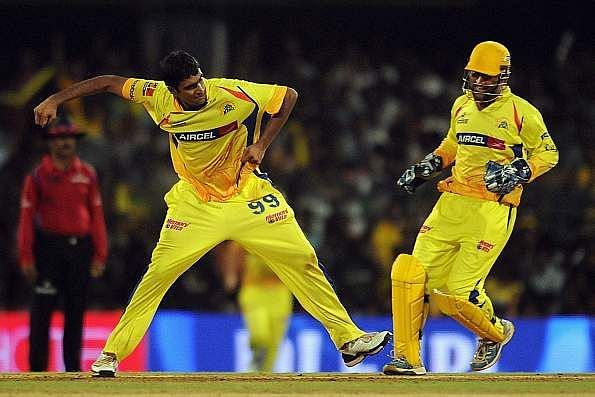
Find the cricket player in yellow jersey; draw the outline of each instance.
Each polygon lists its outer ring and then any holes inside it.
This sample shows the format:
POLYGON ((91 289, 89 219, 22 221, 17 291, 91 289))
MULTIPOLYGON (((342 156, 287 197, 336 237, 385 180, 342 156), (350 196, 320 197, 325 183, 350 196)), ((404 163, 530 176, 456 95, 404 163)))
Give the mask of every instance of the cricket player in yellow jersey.
POLYGON ((394 338, 395 346, 393 360, 384 366, 383 373, 390 375, 421 375, 427 372, 420 357, 420 337, 427 313, 427 303, 431 298, 443 313, 455 319, 479 337, 478 347, 471 362, 471 370, 478 371, 486 369, 497 363, 503 347, 513 337, 514 329, 512 322, 496 316, 491 302, 484 289, 485 280, 511 234, 524 185, 531 182, 557 164, 558 152, 538 110, 525 100, 513 94, 508 85, 511 64, 509 51, 500 43, 489 41, 478 44, 472 51, 464 72, 463 85, 464 94, 456 99, 452 107, 449 131, 439 147, 418 163, 407 169, 396 184, 411 194, 421 184, 452 164, 452 175, 438 183, 440 198, 419 231, 412 255, 400 254, 395 261, 391 273, 394 338))
POLYGON ((251 371, 272 372, 277 356, 279 348, 284 338, 292 311, 293 301, 292 295, 289 290, 261 259, 252 254, 248 253, 236 243, 230 241, 219 245, 216 249, 216 262, 219 270, 222 274, 224 288, 229 292, 234 292, 239 286, 238 302, 249 336, 249 342, 252 353, 252 361, 250 367, 251 371))
POLYGON ((157 125, 168 134, 173 165, 180 179, 165 196, 168 211, 148 269, 135 291, 122 317, 108 339, 102 353, 92 366, 92 374, 98 376, 114 376, 119 362, 132 352, 144 336, 163 296, 177 278, 208 251, 223 241, 232 240, 265 261, 297 298, 305 309, 324 325, 348 366, 356 365, 369 355, 379 352, 390 339, 390 332, 386 331, 366 334, 355 325, 340 302, 318 261, 316 254, 297 223, 292 209, 281 194, 258 168, 267 149, 287 120, 297 100, 297 92, 288 87, 228 79, 205 79, 196 58, 184 51, 173 51, 161 61, 163 81, 107 75, 99 76, 76 83, 50 96, 34 109, 35 122, 42 126, 55 119, 58 106, 68 100, 95 93, 110 92, 143 106, 157 125))

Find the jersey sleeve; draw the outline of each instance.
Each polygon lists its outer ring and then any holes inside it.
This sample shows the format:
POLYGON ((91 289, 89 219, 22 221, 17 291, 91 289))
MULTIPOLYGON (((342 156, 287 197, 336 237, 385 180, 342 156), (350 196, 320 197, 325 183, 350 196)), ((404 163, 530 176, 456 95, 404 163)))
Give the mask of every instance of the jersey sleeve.
POLYGON ((275 85, 255 83, 241 80, 237 80, 237 85, 244 90, 252 99, 256 101, 259 107, 265 110, 265 112, 272 115, 278 113, 282 104, 287 90, 286 86, 275 85))
POLYGON ((453 104, 451 111, 449 130, 439 146, 433 153, 442 158, 442 167, 444 168, 453 163, 455 159, 458 147, 455 129, 455 121, 466 97, 459 97, 453 104))
POLYGON ((163 81, 149 80, 137 78, 129 78, 122 87, 122 96, 132 102, 143 105, 157 125, 167 116, 166 104, 172 95, 163 81))
POLYGON ((523 116, 523 124, 521 132, 521 138, 526 149, 528 156, 527 161, 531 169, 532 173, 530 181, 531 181, 553 168, 558 162, 559 157, 557 148, 548 131, 542 116, 538 110, 531 106, 523 116))

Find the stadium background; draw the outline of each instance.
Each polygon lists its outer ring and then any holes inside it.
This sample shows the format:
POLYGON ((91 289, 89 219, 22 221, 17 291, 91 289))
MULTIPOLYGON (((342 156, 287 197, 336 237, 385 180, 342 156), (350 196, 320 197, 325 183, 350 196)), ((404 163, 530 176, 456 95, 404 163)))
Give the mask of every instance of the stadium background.
MULTIPOLYGON (((595 260, 592 241, 595 214, 593 180, 595 110, 594 47, 595 30, 578 2, 532 6, 520 1, 486 5, 478 1, 428 1, 421 5, 409 1, 285 2, 283 7, 272 1, 207 1, 198 6, 185 1, 141 2, 87 1, 67 5, 58 1, 0 2, 2 42, 0 108, 0 203, 0 297, 2 337, 11 338, 11 317, 27 307, 30 296, 13 254, 21 179, 44 151, 41 131, 32 125, 32 107, 42 98, 67 83, 97 74, 112 73, 127 76, 156 77, 158 60, 171 49, 184 48, 197 55, 207 76, 225 76, 291 85, 301 94, 290 122, 268 153, 263 168, 289 198, 306 233, 335 278, 346 307, 366 324, 389 320, 388 271, 395 253, 410 250, 418 228, 438 195, 430 183, 412 198, 395 191, 394 181, 404 168, 436 146, 447 127, 450 105, 460 91, 462 68, 474 43, 491 38, 507 44, 513 59, 512 90, 538 106, 560 151, 560 164, 525 191, 514 234, 486 285, 500 314, 535 322, 535 330, 518 344, 537 338, 545 347, 548 324, 560 317, 581 322, 582 342, 574 344, 574 350, 591 352, 581 371, 592 371, 595 260)), ((124 306, 133 287, 146 266, 166 209, 161 198, 174 181, 166 140, 141 109, 108 95, 87 98, 69 108, 89 134, 80 145, 80 155, 95 166, 101 179, 110 243, 107 274, 90 287, 92 310, 118 310, 124 306)), ((191 320, 216 313, 239 322, 235 297, 225 295, 209 254, 178 280, 163 302, 162 309, 185 310, 191 320)), ((11 341, 1 344, 2 357, 10 360, 11 341)), ((0 370, 18 370, 5 364, 0 370)), ((300 325, 300 315, 291 323, 300 325)))

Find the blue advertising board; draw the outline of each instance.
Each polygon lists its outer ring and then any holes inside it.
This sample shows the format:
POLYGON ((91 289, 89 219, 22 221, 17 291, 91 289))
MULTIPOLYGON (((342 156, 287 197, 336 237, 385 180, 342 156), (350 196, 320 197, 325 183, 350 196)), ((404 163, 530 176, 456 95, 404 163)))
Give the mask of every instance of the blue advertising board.
MULTIPOLYGON (((247 331, 240 316, 236 314, 219 314, 173 311, 158 311, 149 331, 149 356, 148 369, 153 371, 248 372, 251 357, 247 331)), ((576 316, 527 319, 513 319, 516 327, 515 336, 505 349, 500 360, 489 372, 523 372, 560 373, 593 372, 595 368, 594 349, 595 317, 576 316)), ((323 327, 307 314, 294 314, 291 320, 287 335, 280 349, 275 368, 275 372, 378 372, 389 359, 391 346, 352 369, 345 367, 340 356, 323 327)), ((467 372, 476 344, 476 337, 449 317, 429 318, 424 331, 422 342, 422 354, 427 369, 431 372, 448 373, 467 372)), ((354 321, 365 331, 392 329, 391 319, 387 317, 354 316, 354 321)))

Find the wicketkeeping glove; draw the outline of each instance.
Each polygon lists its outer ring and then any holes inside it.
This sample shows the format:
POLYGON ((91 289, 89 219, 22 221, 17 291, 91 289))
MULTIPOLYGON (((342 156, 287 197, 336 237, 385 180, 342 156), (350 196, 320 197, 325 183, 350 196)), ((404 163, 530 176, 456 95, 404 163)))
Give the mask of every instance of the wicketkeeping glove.
POLYGON ((397 181, 397 185, 408 193, 413 194, 416 188, 434 176, 442 170, 442 158, 432 153, 430 153, 420 162, 409 167, 397 181))
POLYGON ((525 159, 518 158, 506 165, 502 165, 493 161, 489 161, 486 166, 486 171, 484 177, 485 184, 488 191, 502 195, 505 195, 513 191, 518 185, 526 183, 530 180, 531 174, 531 170, 525 159))

